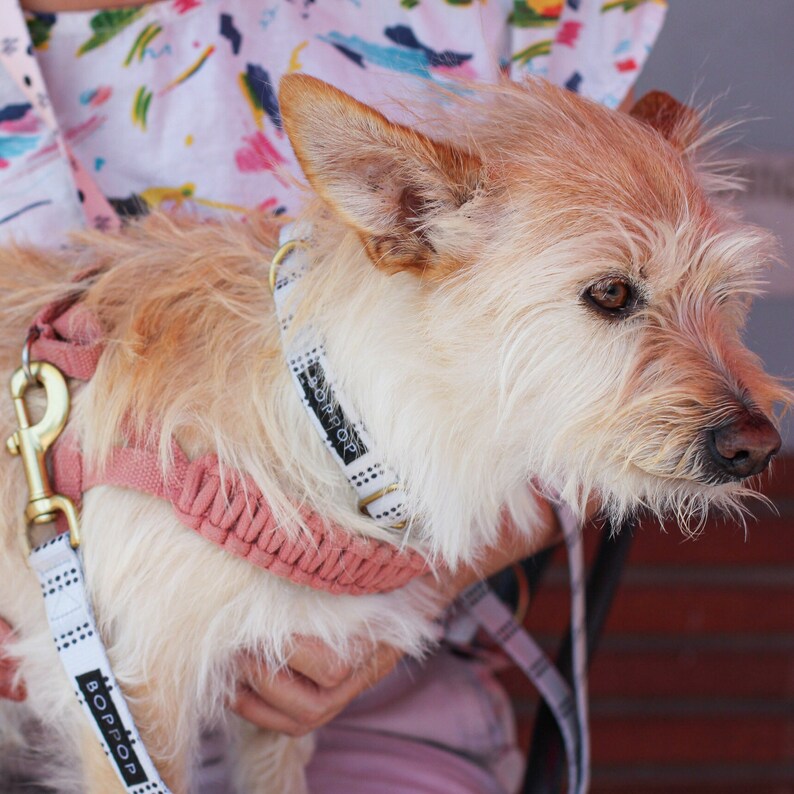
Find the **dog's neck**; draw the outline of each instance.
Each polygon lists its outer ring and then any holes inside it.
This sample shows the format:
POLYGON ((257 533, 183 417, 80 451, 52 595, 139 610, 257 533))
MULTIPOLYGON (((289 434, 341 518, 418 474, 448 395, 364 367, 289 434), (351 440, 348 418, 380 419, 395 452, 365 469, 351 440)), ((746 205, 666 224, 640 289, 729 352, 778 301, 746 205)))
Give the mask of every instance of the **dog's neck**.
MULTIPOLYGON (((453 561, 470 556, 475 548, 492 539, 503 503, 513 497, 513 511, 523 517, 532 508, 519 472, 510 463, 509 439, 501 438, 493 405, 498 398, 494 365, 482 350, 450 351, 465 335, 456 333, 456 326, 467 323, 464 306, 456 306, 454 291, 441 295, 437 287, 413 273, 385 274, 370 261, 356 233, 316 215, 312 220, 312 242, 305 256, 311 267, 297 286, 294 305, 296 330, 307 325, 323 340, 339 386, 361 415, 380 457, 405 483, 413 524, 409 529, 409 538, 453 561)), ((312 443, 312 469, 319 463, 330 475, 330 455, 322 448, 320 460, 316 459, 318 446, 312 443)), ((291 415, 302 411, 296 394, 289 421, 299 424, 306 420, 291 415)))
MULTIPOLYGON (((190 457, 215 451, 224 464, 250 473, 277 513, 288 520, 295 501, 360 535, 393 540, 403 537, 360 514, 356 496, 303 409, 287 367, 267 278, 273 230, 260 231, 255 222, 227 227, 178 222, 155 215, 123 236, 94 236, 91 251, 96 260, 117 262, 90 287, 85 302, 98 315, 113 343, 105 352, 96 376, 74 403, 87 460, 99 462, 119 443, 119 430, 137 416, 145 434, 154 416, 164 438, 175 437, 190 457)), ((413 273, 386 274, 370 261, 357 234, 319 212, 312 212, 313 244, 308 256, 311 267, 299 286, 293 329, 308 325, 322 338, 338 385, 358 411, 382 460, 404 481, 414 522, 406 534, 409 543, 443 555, 447 562, 470 558, 487 540, 495 540, 501 506, 506 501, 518 518, 531 514, 532 501, 526 489, 519 434, 509 435, 500 423, 499 361, 466 325, 473 322, 488 325, 468 308, 464 283, 438 285, 413 273)))

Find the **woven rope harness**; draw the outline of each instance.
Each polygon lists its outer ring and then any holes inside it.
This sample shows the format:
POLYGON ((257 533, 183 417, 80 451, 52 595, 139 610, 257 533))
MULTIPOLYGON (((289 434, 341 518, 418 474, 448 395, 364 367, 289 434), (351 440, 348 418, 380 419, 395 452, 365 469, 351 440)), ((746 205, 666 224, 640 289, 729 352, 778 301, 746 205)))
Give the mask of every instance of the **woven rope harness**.
MULTIPOLYGON (((301 509, 301 518, 310 533, 299 538, 279 527, 265 496, 247 474, 221 467, 216 455, 208 454, 190 461, 173 438, 171 444, 173 464, 164 475, 160 457, 148 448, 133 443, 113 450, 102 470, 87 470, 81 452, 70 433, 64 434, 52 451, 54 487, 80 507, 83 493, 93 487, 107 485, 129 488, 170 501, 180 522, 209 541, 263 569, 296 583, 335 594, 359 595, 392 591, 430 569, 420 553, 382 542, 355 536, 338 526, 332 525, 314 512, 301 509)), ((95 372, 105 344, 97 318, 77 302, 79 294, 50 305, 37 315, 30 332, 32 359, 49 362, 70 378, 88 382, 95 372)))

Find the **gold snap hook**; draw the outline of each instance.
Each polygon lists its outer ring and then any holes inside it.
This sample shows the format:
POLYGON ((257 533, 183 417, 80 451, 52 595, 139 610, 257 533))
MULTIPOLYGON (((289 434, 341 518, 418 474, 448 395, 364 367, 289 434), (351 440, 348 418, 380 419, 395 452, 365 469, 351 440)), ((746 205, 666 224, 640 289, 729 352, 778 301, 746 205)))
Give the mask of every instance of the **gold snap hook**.
POLYGON ((59 436, 65 426, 70 410, 69 392, 64 376, 55 366, 46 362, 35 361, 17 369, 12 376, 10 387, 18 428, 7 441, 7 447, 10 453, 21 457, 29 490, 29 501, 24 513, 28 523, 42 524, 52 522, 59 512, 63 512, 67 520, 72 548, 77 548, 80 542, 77 512, 72 502, 65 496, 53 493, 46 465, 45 454, 59 436), (32 426, 25 398, 26 392, 32 383, 39 384, 45 389, 46 405, 43 417, 32 426))

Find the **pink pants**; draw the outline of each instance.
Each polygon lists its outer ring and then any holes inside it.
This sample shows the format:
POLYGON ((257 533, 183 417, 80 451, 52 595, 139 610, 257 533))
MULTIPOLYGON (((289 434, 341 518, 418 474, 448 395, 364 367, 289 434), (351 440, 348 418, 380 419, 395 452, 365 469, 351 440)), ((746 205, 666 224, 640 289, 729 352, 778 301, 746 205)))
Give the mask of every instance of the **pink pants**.
POLYGON ((421 665, 411 661, 399 666, 395 672, 352 703, 338 718, 319 731, 317 751, 308 769, 310 792, 317 794, 513 794, 520 786, 524 760, 517 746, 513 714, 507 695, 484 664, 441 651, 421 665))
MULTIPOLYGON (((317 733, 317 750, 307 771, 311 794, 514 794, 520 786, 525 761, 516 743, 515 725, 509 699, 486 665, 442 650, 421 664, 412 661, 402 662, 392 674, 358 698, 332 722, 317 733)), ((225 794, 228 790, 217 767, 202 770, 199 794, 225 794)))

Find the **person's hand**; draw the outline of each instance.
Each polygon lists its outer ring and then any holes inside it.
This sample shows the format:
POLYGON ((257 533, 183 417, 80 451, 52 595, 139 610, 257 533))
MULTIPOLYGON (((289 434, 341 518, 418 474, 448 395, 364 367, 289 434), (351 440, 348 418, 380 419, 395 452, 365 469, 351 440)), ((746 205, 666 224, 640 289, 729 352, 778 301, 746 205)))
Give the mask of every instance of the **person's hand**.
MULTIPOLYGON (((298 736, 305 735, 333 719, 356 697, 391 672, 403 654, 391 646, 382 643, 374 647, 370 653, 359 655, 365 662, 358 666, 340 660, 331 649, 314 639, 301 639, 290 659, 288 668, 273 674, 253 656, 240 657, 240 682, 231 708, 241 717, 261 728, 298 736)), ((440 592, 444 605, 451 603, 467 586, 562 540, 553 511, 547 503, 541 502, 541 528, 529 537, 507 521, 502 526, 498 543, 485 554, 476 566, 461 566, 453 576, 442 577, 425 575, 426 583, 440 592)))
POLYGON ((22 701, 26 699, 27 693, 23 682, 14 683, 19 661, 6 653, 6 644, 12 636, 12 629, 4 620, 0 619, 0 698, 10 699, 14 701, 22 701))
POLYGON ((403 654, 398 650, 384 643, 379 644, 363 663, 357 666, 341 660, 319 640, 304 638, 299 641, 289 660, 289 667, 273 674, 254 657, 246 655, 240 657, 240 682, 231 709, 244 719, 263 729, 271 730, 297 737, 305 735, 330 721, 356 697, 391 672, 403 654))

